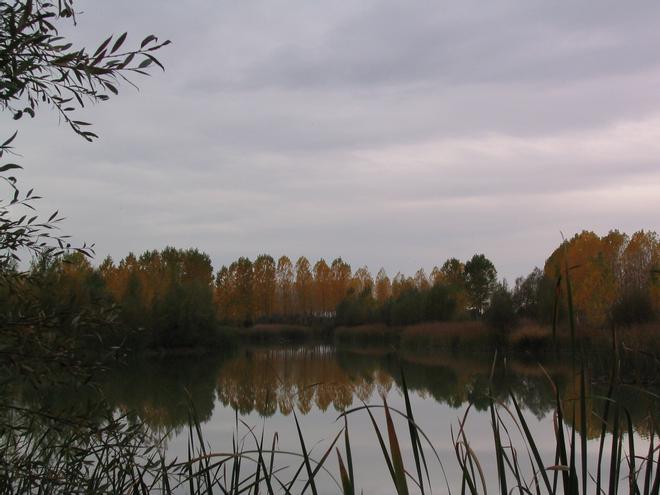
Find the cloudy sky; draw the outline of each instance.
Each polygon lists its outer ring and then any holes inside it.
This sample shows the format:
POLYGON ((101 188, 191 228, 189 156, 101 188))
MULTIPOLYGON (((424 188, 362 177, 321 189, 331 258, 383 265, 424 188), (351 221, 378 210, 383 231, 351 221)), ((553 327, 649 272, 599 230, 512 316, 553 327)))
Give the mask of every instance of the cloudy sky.
MULTIPOLYGON (((81 0, 78 26, 66 31, 76 42, 95 48, 108 34, 126 31, 134 45, 150 32, 173 41, 159 55, 167 71, 135 80, 141 91, 125 86, 118 97, 80 113, 102 138, 91 145, 78 138, 44 107, 36 119, 21 119, 16 144, 24 170, 20 179, 43 195, 42 209, 59 209, 67 218, 63 228, 77 239, 96 243, 98 259, 167 246, 196 247, 208 252, 217 268, 244 254, 252 258, 261 253, 331 259, 340 255, 355 268, 367 264, 374 274, 379 267, 411 274, 420 266, 428 270, 452 256, 464 259, 479 251, 486 254, 509 281, 541 264, 562 238, 588 228, 602 234, 610 230, 660 229, 660 2, 607 0, 595 2, 501 1, 243 1, 81 0)), ((17 124, 3 115, 4 134, 12 133, 17 124)))

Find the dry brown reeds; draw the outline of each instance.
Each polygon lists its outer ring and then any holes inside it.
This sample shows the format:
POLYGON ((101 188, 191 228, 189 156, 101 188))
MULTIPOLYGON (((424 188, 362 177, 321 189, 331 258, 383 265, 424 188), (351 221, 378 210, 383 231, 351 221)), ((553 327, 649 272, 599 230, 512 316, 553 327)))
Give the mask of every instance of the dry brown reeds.
POLYGON ((489 346, 489 340, 492 332, 483 322, 475 321, 465 321, 461 322, 436 322, 424 323, 408 326, 403 329, 401 337, 401 345, 405 348, 443 348, 455 350, 464 349, 476 349, 487 350, 489 346))

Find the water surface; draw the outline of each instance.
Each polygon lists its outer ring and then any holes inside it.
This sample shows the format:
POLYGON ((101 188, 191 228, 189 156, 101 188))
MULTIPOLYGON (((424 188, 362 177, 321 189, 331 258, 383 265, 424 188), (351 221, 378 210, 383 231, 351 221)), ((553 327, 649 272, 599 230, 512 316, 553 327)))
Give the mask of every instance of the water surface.
MULTIPOLYGON (((293 415, 296 411, 307 446, 317 458, 321 457, 343 425, 340 414, 366 404, 381 405, 385 399, 391 407, 401 410, 405 408, 401 391, 401 369, 405 373, 416 421, 428 436, 446 472, 447 481, 431 448, 426 448, 431 478, 441 493, 447 490, 446 484, 460 492, 460 478, 452 439, 467 409, 466 431, 471 448, 479 458, 488 484, 496 483, 496 471, 489 409, 490 397, 505 406, 500 409, 505 419, 511 407, 510 394, 519 402, 547 465, 555 464, 553 418, 556 402, 549 376, 562 392, 564 410, 570 412, 579 382, 563 359, 545 360, 542 367, 535 359, 498 359, 491 377, 493 355, 487 354, 455 355, 448 353, 419 354, 394 352, 388 349, 336 349, 330 346, 307 346, 303 347, 261 347, 243 348, 229 356, 168 357, 137 360, 112 370, 103 377, 101 389, 106 398, 120 410, 130 411, 159 433, 168 435, 166 445, 168 457, 186 458, 189 413, 192 402, 211 452, 230 452, 233 438, 243 442, 246 449, 254 448, 254 441, 248 433, 251 427, 259 437, 263 429, 267 446, 277 432, 278 449, 301 452, 293 415)), ((373 427, 366 411, 350 412, 348 422, 358 486, 367 493, 390 493, 393 487, 373 427)), ((646 448, 649 412, 657 413, 657 405, 648 394, 640 393, 638 386, 618 387, 617 398, 628 408, 635 425, 635 442, 639 449, 646 448)), ((608 367, 605 361, 593 358, 588 367, 588 405, 600 412, 607 384, 608 367)), ((395 417, 407 468, 414 472, 407 423, 395 417)), ((601 426, 594 416, 587 420, 591 469, 595 471, 596 442, 601 426)), ((520 447, 520 456, 526 456, 519 431, 512 421, 506 419, 513 442, 520 447)), ((324 493, 339 493, 332 477, 326 474, 320 477, 324 493)), ((338 472, 336 455, 332 454, 326 465, 334 476, 338 472)), ((279 463, 297 468, 300 460, 279 456, 279 463)), ((383 409, 373 411, 380 427, 384 428, 383 409)))

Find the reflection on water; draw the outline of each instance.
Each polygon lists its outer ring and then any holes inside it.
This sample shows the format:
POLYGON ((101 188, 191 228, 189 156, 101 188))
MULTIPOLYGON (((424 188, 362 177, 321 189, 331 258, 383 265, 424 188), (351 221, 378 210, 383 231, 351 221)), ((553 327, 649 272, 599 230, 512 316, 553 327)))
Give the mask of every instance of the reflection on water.
MULTIPOLYGON (((455 454, 449 433, 469 406, 471 410, 466 427, 471 447, 479 457, 489 482, 497 479, 493 451, 493 434, 490 426, 489 393, 499 403, 508 403, 511 392, 521 405, 542 457, 551 465, 555 455, 554 429, 552 421, 556 401, 548 375, 561 390, 564 411, 571 411, 579 384, 566 359, 545 360, 542 367, 535 360, 500 359, 491 371, 492 356, 487 354, 457 355, 449 353, 418 354, 393 352, 389 349, 338 349, 328 346, 303 347, 260 347, 244 348, 230 355, 144 358, 107 370, 94 386, 52 387, 48 390, 17 386, 9 392, 16 402, 29 405, 34 409, 90 417, 90 407, 102 398, 112 409, 144 422, 160 437, 167 434, 162 446, 170 458, 186 458, 188 426, 192 404, 204 431, 204 438, 212 448, 221 451, 236 440, 236 413, 243 418, 245 427, 266 430, 265 438, 273 438, 277 433, 281 450, 298 451, 298 437, 291 414, 297 412, 306 441, 319 453, 343 424, 335 422, 338 412, 367 403, 377 404, 384 395, 392 407, 404 408, 400 389, 402 368, 405 373, 416 421, 429 435, 430 441, 448 467, 450 482, 459 493, 461 474, 451 462, 455 454)), ((351 415, 349 422, 354 456, 359 467, 358 484, 367 493, 382 493, 390 490, 387 474, 369 418, 362 411, 351 415)), ((619 385, 616 391, 616 399, 627 408, 637 433, 633 441, 645 452, 650 412, 658 417, 658 402, 635 386, 619 385)), ((602 356, 592 356, 587 365, 588 410, 601 411, 611 364, 602 356)), ((623 363, 621 379, 643 381, 658 377, 656 362, 645 369, 643 363, 623 363)), ((598 437, 601 426, 594 414, 586 421, 589 438, 598 437)), ((598 446, 597 440, 588 449, 589 465, 594 467, 598 446)), ((402 448, 409 464, 412 453, 409 445, 402 448)), ((581 417, 567 414, 579 428, 581 417)), ((439 471, 431 475, 434 483, 441 483, 439 471)), ((401 432, 408 426, 395 416, 401 432)), ((105 417, 100 413, 95 418, 100 424, 105 417)), ((382 413, 377 411, 377 421, 382 421, 382 413)), ((336 488, 322 491, 336 493, 336 488)))
MULTIPOLYGON (((105 398, 119 409, 137 415, 157 431, 178 430, 187 424, 190 401, 194 404, 197 415, 202 423, 209 420, 217 407, 230 408, 243 415, 255 412, 261 416, 288 415, 294 410, 303 414, 332 411, 333 415, 375 397, 385 395, 400 384, 400 369, 404 368, 409 389, 419 397, 455 408, 471 403, 477 411, 487 410, 492 357, 488 355, 459 356, 448 354, 419 355, 393 353, 386 350, 338 350, 328 346, 280 348, 245 348, 228 357, 169 357, 136 361, 110 371, 103 376, 100 389, 105 398)), ((540 419, 554 410, 555 400, 546 372, 562 390, 566 408, 579 385, 577 378, 573 380, 570 365, 553 362, 544 363, 543 369, 538 363, 508 359, 505 364, 502 359, 494 371, 491 391, 497 401, 506 402, 511 391, 525 409, 540 419)), ((649 412, 658 406, 647 393, 641 393, 635 386, 618 388, 618 397, 628 408, 639 432, 645 432, 649 412)), ((607 371, 607 364, 594 358, 589 369, 591 378, 588 382, 601 381, 600 376, 607 371)), ((605 394, 606 384, 592 383, 588 394, 592 401, 605 394)), ((595 419, 588 424, 590 438, 598 435, 600 427, 595 419)), ((68 401, 67 395, 59 395, 61 400, 68 401)))

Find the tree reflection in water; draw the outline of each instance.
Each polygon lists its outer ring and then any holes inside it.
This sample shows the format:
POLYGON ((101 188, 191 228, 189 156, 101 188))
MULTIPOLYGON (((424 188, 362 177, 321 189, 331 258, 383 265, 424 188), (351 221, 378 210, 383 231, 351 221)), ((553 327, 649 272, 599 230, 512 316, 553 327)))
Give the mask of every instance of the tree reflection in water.
MULTIPOLYGON (((469 402, 478 410, 487 410, 492 357, 486 354, 465 356, 437 353, 427 355, 396 353, 386 350, 343 350, 328 346, 307 346, 303 347, 258 347, 241 349, 229 357, 183 357, 142 360, 110 371, 103 377, 100 389, 105 398, 120 410, 137 415, 157 431, 178 431, 187 424, 190 400, 194 403, 197 414, 202 423, 210 418, 216 404, 235 409, 241 416, 256 412, 261 416, 290 415, 294 409, 303 414, 318 411, 342 411, 373 399, 374 394, 387 396, 393 389, 400 386, 400 368, 405 369, 409 390, 422 397, 457 408, 469 402)), ((547 378, 537 362, 509 359, 506 366, 499 365, 495 371, 492 392, 496 400, 506 402, 510 390, 525 408, 540 419, 554 410, 554 397, 547 378)), ((644 431, 649 409, 658 405, 632 387, 621 387, 618 393, 628 406, 640 432, 644 431)), ((563 391, 567 407, 572 392, 578 384, 571 378, 570 365, 549 361, 543 367, 563 391)), ((606 366, 605 362, 595 358, 591 371, 592 376, 599 376, 599 366, 606 366)), ((591 386, 591 396, 604 395, 605 384, 591 386)), ((589 435, 596 435, 600 428, 596 421, 588 421, 589 435)))
MULTIPOLYGON (((336 349, 331 346, 306 346, 302 347, 258 347, 241 349, 231 355, 143 358, 111 369, 102 375, 97 386, 72 389, 63 385, 37 394, 29 387, 12 389, 16 402, 69 415, 79 411, 89 416, 88 404, 98 402, 99 396, 117 410, 145 422, 157 433, 173 432, 177 434, 188 424, 191 402, 201 423, 209 421, 217 404, 234 409, 242 416, 255 412, 264 417, 291 414, 294 409, 301 414, 332 409, 338 412, 387 395, 400 386, 400 369, 404 367, 409 390, 424 399, 438 402, 457 409, 470 402, 476 410, 485 411, 489 406, 488 394, 492 357, 486 354, 465 356, 440 353, 425 355, 392 352, 386 349, 336 349)), ((507 402, 510 390, 522 406, 540 419, 554 410, 554 397, 547 378, 537 362, 508 359, 506 366, 496 367, 492 389, 495 401, 507 402)), ((619 386, 615 397, 626 404, 640 434, 646 431, 649 411, 657 410, 658 402, 632 386, 619 386)), ((579 384, 571 378, 570 365, 549 361, 542 365, 562 391, 566 411, 579 384)), ((598 410, 603 408, 596 397, 605 395, 606 384, 598 380, 610 364, 596 356, 591 361, 589 401, 598 410)), ((598 436, 600 425, 595 418, 588 418, 589 437, 598 436)))

